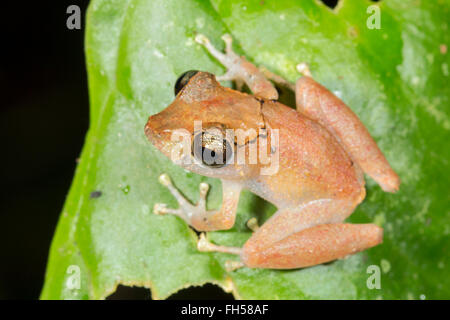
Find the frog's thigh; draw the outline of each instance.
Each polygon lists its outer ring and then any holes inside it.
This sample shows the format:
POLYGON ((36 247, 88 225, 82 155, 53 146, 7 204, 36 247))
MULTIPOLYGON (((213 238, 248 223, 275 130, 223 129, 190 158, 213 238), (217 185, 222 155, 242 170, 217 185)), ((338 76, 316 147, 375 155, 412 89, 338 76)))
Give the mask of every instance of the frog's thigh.
POLYGON ((336 224, 323 224, 312 227, 293 234, 281 240, 264 247, 255 249, 245 246, 241 255, 242 261, 247 267, 256 268, 289 269, 306 267, 329 262, 377 245, 382 242, 383 229, 373 224, 350 224, 338 223, 336 224))
POLYGON ((155 214, 163 215, 164 214, 170 214, 175 215, 181 218, 198 231, 210 231, 230 229, 234 224, 236 212, 239 200, 239 196, 242 188, 241 185, 232 181, 222 180, 223 200, 221 209, 208 211, 206 208, 206 196, 209 189, 208 183, 200 183, 200 198, 197 205, 193 205, 173 186, 170 178, 166 173, 160 176, 159 181, 168 188, 170 192, 176 199, 179 204, 179 209, 168 208, 164 203, 156 203, 154 209, 155 214))
POLYGON ((387 192, 394 192, 398 189, 400 181, 397 175, 392 169, 381 151, 367 129, 354 112, 340 99, 327 89, 314 80, 312 77, 306 75, 297 80, 295 90, 297 109, 319 123, 336 136, 347 151, 363 170, 366 173, 370 176, 387 192))
POLYGON ((259 229, 253 235, 245 244, 241 255, 243 263, 249 267, 274 268, 298 268, 322 263, 346 256, 357 251, 362 250, 380 243, 382 230, 374 225, 352 225, 339 223, 352 213, 357 203, 346 200, 323 199, 310 202, 298 208, 280 210, 259 229))

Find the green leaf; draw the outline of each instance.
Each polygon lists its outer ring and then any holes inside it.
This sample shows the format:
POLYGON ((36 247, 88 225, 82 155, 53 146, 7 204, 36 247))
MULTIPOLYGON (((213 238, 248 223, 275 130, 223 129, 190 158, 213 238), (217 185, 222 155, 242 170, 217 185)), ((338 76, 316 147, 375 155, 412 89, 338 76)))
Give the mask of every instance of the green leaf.
MULTIPOLYGON (((93 0, 87 12, 86 49, 91 110, 91 124, 76 173, 53 240, 41 299, 96 299, 108 297, 119 284, 151 287, 153 298, 165 298, 181 288, 210 282, 232 291, 236 297, 246 299, 363 299, 450 298, 450 242, 449 153, 448 142, 450 126, 449 109, 449 1, 386 0, 375 3, 380 9, 381 29, 368 29, 367 20, 374 12, 367 12, 370 1, 340 1, 336 9, 331 10, 319 1, 269 0, 242 1, 156 0, 152 1, 93 0), (398 194, 385 194, 371 179, 367 178, 367 197, 350 218, 352 222, 376 222, 385 228, 384 244, 345 259, 305 269, 282 271, 243 268, 231 273, 225 272, 224 261, 233 257, 225 254, 197 252, 196 233, 177 217, 153 215, 152 208, 156 202, 165 202, 174 208, 177 202, 156 180, 162 172, 168 173, 183 192, 194 202, 198 200, 198 184, 205 180, 212 185, 207 207, 218 208, 221 202, 220 182, 187 172, 171 163, 147 141, 143 129, 148 117, 162 110, 174 99, 173 87, 178 75, 187 70, 198 69, 223 74, 224 68, 193 40, 196 33, 206 34, 218 48, 224 48, 219 36, 229 32, 235 40, 235 49, 251 61, 293 81, 298 77, 294 66, 303 61, 309 62, 315 78, 343 99, 363 121, 403 181, 398 194), (369 289, 367 284, 371 264, 381 267, 381 289, 369 289), (78 274, 68 267, 78 269, 81 281, 79 289, 75 278, 78 274), (91 197, 92 191, 101 191, 100 197, 91 197)), ((240 202, 235 227, 228 231, 210 233, 208 237, 218 244, 241 246, 251 234, 244 224, 253 215, 264 221, 275 211, 274 206, 245 191, 240 202)))

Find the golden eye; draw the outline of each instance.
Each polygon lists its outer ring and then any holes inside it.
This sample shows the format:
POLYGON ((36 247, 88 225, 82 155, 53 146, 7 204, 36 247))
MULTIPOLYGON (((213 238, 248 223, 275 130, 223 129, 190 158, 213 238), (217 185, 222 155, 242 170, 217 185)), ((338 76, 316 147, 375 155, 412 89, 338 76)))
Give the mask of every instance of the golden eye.
POLYGON ((231 145, 224 137, 221 130, 216 128, 213 128, 206 131, 197 134, 194 138, 192 149, 192 153, 197 160, 201 161, 204 165, 215 168, 219 168, 225 166, 233 156, 233 148, 231 145))

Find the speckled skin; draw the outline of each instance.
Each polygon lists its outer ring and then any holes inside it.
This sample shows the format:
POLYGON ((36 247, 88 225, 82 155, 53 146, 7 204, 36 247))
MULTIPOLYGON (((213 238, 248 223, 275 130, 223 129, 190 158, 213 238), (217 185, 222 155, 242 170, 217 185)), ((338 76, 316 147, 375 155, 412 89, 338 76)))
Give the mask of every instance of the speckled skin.
MULTIPOLYGON (((171 131, 182 128, 194 134, 194 120, 201 120, 204 127, 211 123, 219 123, 229 129, 267 128, 279 130, 279 167, 277 173, 270 175, 260 175, 261 164, 230 164, 220 168, 213 168, 200 164, 185 165, 186 169, 206 176, 220 178, 223 186, 223 204, 221 210, 211 211, 185 204, 175 189, 170 185, 171 192, 180 200, 180 210, 167 209, 163 212, 177 214, 197 230, 204 231, 228 229, 233 227, 240 190, 247 189, 277 206, 278 210, 264 225, 255 232, 242 249, 217 247, 217 251, 236 253, 240 254, 242 264, 248 267, 288 269, 310 266, 330 261, 376 245, 382 242, 382 229, 372 224, 355 225, 342 223, 365 197, 363 171, 370 175, 387 191, 397 191, 400 180, 391 168, 364 126, 353 112, 339 99, 307 75, 299 79, 296 86, 297 111, 273 100, 274 96, 273 86, 262 75, 254 65, 234 55, 229 46, 226 54, 235 60, 227 60, 216 52, 218 59, 234 72, 232 76, 247 83, 251 89, 256 86, 258 94, 254 96, 221 86, 212 74, 200 72, 193 76, 171 104, 163 111, 150 117, 145 127, 145 132, 150 141, 169 158, 174 144, 171 140, 171 131), (257 73, 257 84, 248 82, 249 75, 257 73)), ((262 139, 258 136, 248 139, 262 139)))

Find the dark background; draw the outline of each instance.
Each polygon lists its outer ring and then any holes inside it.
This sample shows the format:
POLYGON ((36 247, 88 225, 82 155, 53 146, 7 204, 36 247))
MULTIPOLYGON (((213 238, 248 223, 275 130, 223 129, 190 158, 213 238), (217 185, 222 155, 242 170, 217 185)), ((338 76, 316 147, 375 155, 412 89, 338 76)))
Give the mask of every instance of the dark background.
MULTIPOLYGON (((88 1, 72 0, 16 2, 14 6, 2 4, 2 39, 0 81, 2 92, 0 137, 3 144, 0 166, 1 173, 0 230, 1 255, 0 264, 0 299, 38 299, 42 288, 50 243, 75 170, 76 160, 80 153, 89 122, 89 108, 87 78, 83 47, 85 16, 88 1), (79 5, 82 13, 82 30, 70 30, 66 27, 67 7, 73 4, 79 5)), ((200 288, 184 289, 170 298, 176 299, 189 298, 233 298, 214 285, 207 285, 200 288)), ((148 289, 119 287, 118 291, 109 298, 151 298, 148 289)), ((325 1, 332 6, 336 5, 337 0, 325 1)))
POLYGON ((3 147, 0 166, 2 191, 0 224, 1 232, 0 299, 38 299, 42 287, 49 247, 64 200, 70 186, 76 163, 76 159, 80 153, 88 126, 89 118, 87 79, 83 48, 84 17, 82 30, 70 30, 66 28, 67 6, 77 3, 84 14, 88 1, 32 1, 18 3, 12 7, 2 7, 2 66, 0 70, 0 80, 2 92, 0 135, 3 147))

